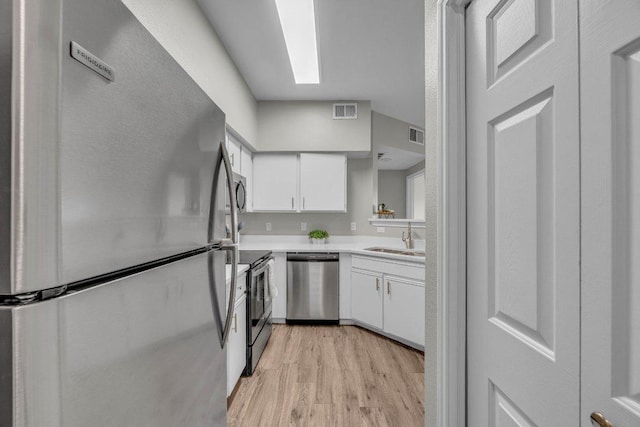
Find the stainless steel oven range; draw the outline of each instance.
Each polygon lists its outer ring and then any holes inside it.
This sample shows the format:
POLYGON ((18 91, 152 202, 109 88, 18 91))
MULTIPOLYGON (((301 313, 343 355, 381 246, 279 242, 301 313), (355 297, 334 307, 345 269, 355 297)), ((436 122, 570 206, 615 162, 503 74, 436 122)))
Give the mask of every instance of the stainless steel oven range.
POLYGON ((271 334, 272 328, 272 302, 271 293, 268 287, 268 262, 273 259, 271 251, 256 251, 240 250, 240 264, 250 264, 250 268, 247 274, 247 361, 244 375, 252 375, 271 334))

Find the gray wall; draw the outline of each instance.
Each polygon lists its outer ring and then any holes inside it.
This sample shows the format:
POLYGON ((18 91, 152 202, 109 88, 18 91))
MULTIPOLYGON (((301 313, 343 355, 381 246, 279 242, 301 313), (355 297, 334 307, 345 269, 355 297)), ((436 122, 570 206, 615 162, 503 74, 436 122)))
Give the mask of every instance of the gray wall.
POLYGON ((405 170, 380 170, 378 173, 378 203, 385 203, 386 207, 395 211, 395 218, 406 218, 406 178, 407 174, 405 170))
POLYGON ((194 0, 123 0, 124 3, 151 33, 185 70, 226 114, 227 123, 248 142, 255 145, 257 138, 257 104, 249 88, 198 5, 194 0))
MULTIPOLYGON (((406 177, 426 168, 426 160, 420 162, 404 171, 406 177)), ((431 162, 429 166, 432 166, 431 162)))
POLYGON ((376 148, 382 145, 399 148, 411 152, 423 154, 425 148, 420 145, 409 142, 409 123, 404 122, 389 116, 384 115, 374 111, 371 118, 372 126, 372 147, 376 148))
MULTIPOLYGON (((377 191, 378 199, 378 203, 385 203, 388 208, 395 211, 395 218, 407 218, 406 205, 406 182, 408 176, 424 169, 427 162, 423 161, 405 170, 378 170, 378 186, 377 191)), ((420 238, 424 238, 424 231, 417 228, 416 233, 420 238)))
POLYGON ((333 101, 259 101, 258 106, 258 143, 257 150, 262 151, 329 151, 342 152, 346 151, 357 152, 369 152, 371 148, 371 116, 370 101, 357 101, 357 119, 351 120, 333 120, 333 101))

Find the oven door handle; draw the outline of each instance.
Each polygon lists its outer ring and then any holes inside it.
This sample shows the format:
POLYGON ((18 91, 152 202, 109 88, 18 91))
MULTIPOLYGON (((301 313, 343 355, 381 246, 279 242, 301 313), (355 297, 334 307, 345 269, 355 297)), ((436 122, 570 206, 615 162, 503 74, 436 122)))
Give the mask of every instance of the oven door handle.
POLYGON ((255 278, 256 277, 260 275, 265 272, 268 268, 268 261, 267 261, 260 267, 254 271, 252 269, 252 274, 255 278))

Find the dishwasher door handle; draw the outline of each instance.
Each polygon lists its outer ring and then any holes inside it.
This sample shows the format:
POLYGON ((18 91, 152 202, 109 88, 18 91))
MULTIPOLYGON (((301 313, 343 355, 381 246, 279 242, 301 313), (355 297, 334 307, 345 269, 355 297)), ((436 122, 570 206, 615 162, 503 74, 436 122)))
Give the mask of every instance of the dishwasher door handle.
POLYGON ((287 261, 308 262, 339 262, 339 253, 287 253, 287 261))

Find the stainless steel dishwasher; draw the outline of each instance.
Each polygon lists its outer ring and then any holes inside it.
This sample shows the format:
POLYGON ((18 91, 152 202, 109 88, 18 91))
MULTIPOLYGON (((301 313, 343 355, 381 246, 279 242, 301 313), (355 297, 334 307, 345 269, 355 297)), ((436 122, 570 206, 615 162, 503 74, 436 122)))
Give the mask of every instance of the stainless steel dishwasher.
POLYGON ((287 323, 330 323, 337 324, 339 320, 339 253, 303 253, 287 253, 287 323))

